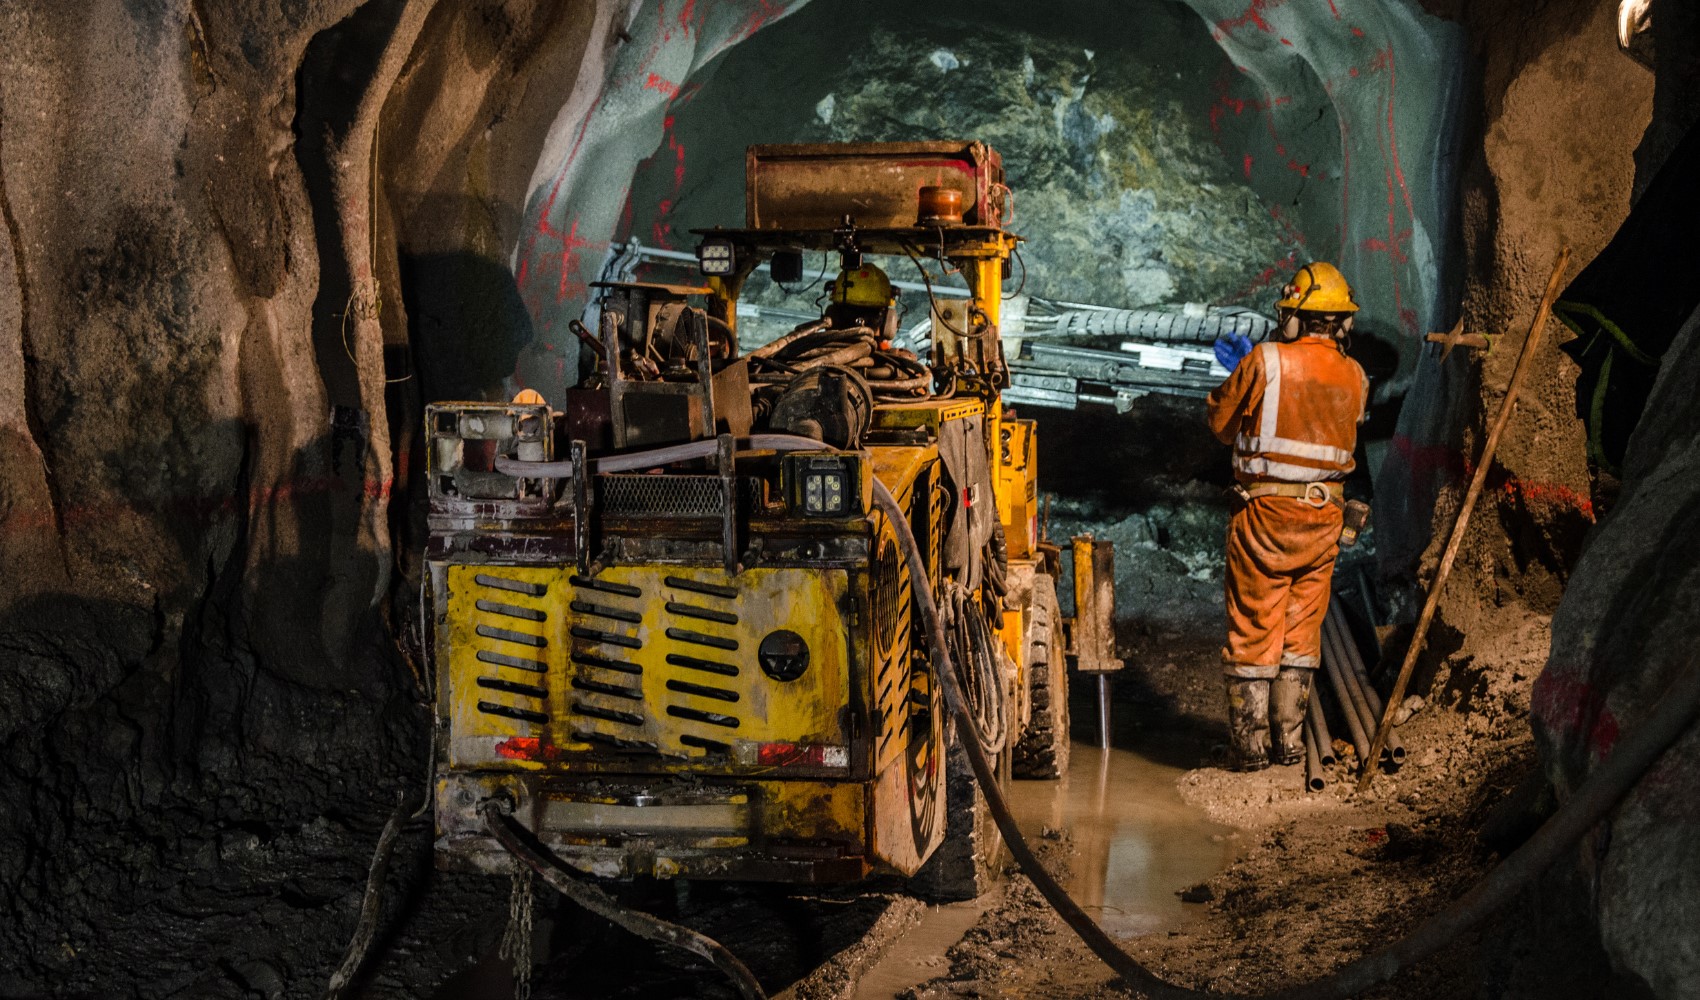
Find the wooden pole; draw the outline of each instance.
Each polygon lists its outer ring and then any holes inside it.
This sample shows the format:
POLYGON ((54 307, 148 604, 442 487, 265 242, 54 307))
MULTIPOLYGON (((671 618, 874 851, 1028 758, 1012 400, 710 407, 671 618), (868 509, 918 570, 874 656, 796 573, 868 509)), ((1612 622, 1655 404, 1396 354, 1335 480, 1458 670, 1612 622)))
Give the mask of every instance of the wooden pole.
POLYGON ((1509 421, 1536 346, 1539 342, 1560 288, 1560 284, 1571 252, 1565 246, 1560 252, 1520 354, 1496 419, 1487 438, 1438 567, 1401 668, 1364 762, 1356 788, 1361 791, 1368 787, 1393 724, 1393 719, 1402 701, 1416 661, 1422 650, 1444 586, 1463 539, 1473 509, 1482 491, 1501 435, 1509 421))

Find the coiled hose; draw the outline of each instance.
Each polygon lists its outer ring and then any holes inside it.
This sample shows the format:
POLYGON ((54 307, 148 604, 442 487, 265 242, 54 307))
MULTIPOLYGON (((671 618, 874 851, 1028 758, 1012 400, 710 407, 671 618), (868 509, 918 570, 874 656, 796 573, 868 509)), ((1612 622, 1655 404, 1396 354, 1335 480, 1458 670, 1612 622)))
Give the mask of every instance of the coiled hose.
POLYGON ((876 399, 884 403, 920 398, 930 394, 933 381, 931 369, 910 351, 891 347, 871 328, 864 326, 833 328, 818 320, 801 326, 792 332, 748 353, 752 383, 758 385, 783 385, 803 373, 822 367, 840 367, 849 369, 866 381, 876 399))
MULTIPOLYGON (((1400 969, 1431 956, 1512 900, 1616 806, 1654 762, 1700 717, 1700 670, 1690 665, 1668 685, 1652 713, 1626 734, 1558 812, 1469 892, 1425 921, 1409 935, 1347 965, 1324 979, 1250 997, 1188 989, 1165 982, 1120 948, 1041 865, 1021 833, 999 787, 949 651, 944 621, 928 587, 915 587, 944 697, 956 725, 974 737, 961 742, 998 828, 1022 870, 1054 910, 1087 947, 1130 986, 1158 1000, 1344 1000, 1391 979, 1400 969)), ((928 580, 927 570, 903 509, 877 478, 872 484, 875 503, 889 517, 914 580, 928 580)), ((717 443, 704 441, 620 457, 622 466, 647 461, 650 466, 713 455, 717 443)), ((820 450, 822 442, 793 435, 754 435, 740 442, 740 451, 820 450)), ((531 475, 551 475, 535 465, 531 475)))

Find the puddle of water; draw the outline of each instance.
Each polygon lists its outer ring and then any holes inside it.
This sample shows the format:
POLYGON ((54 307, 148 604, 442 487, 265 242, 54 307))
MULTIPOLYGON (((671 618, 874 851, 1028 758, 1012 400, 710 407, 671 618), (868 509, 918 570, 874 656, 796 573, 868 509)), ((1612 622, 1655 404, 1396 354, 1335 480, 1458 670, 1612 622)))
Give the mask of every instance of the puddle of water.
POLYGON ((1068 773, 1060 782, 1016 781, 1009 786, 1010 805, 1024 833, 1035 841, 1046 827, 1069 832, 1075 852, 1070 859, 1072 874, 1065 884, 1073 897, 1115 938, 1167 931, 1185 922, 1198 907, 1180 902, 1176 892, 1206 879, 1233 861, 1237 848, 1234 828, 1212 822, 1181 799, 1175 783, 1183 771, 1121 748, 1108 751, 1075 743, 1068 773))
POLYGON ((900 992, 947 972, 949 965, 944 953, 960 939, 985 910, 981 900, 930 906, 918 925, 904 934, 858 981, 851 1000, 889 1000, 900 992))
MULTIPOLYGON (((1200 908, 1180 901, 1176 892, 1205 880, 1233 861, 1237 848, 1234 828, 1212 822, 1181 799, 1175 781, 1184 772, 1124 749, 1103 750, 1077 743, 1073 747, 1069 773, 1060 781, 1015 781, 1007 788, 1012 810, 1026 837, 1037 842, 1046 827, 1068 831, 1076 853, 1069 859, 1072 872, 1064 887, 1115 938, 1163 932, 1180 926, 1200 908)), ((986 900, 930 907, 919 926, 904 935, 860 981, 852 1000, 885 1000, 948 970, 944 954, 983 913, 986 900)))

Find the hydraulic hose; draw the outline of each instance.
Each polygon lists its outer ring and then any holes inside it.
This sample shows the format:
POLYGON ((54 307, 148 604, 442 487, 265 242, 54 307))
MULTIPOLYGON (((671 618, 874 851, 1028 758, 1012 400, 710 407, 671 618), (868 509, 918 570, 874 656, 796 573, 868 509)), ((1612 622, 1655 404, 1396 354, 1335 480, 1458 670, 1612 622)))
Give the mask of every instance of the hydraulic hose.
MULTIPOLYGON (((1572 796, 1535 834, 1467 893, 1423 922, 1415 931, 1317 981, 1262 994, 1237 996, 1237 1000, 1344 1000, 1391 979, 1400 969, 1430 956, 1510 902, 1613 809, 1660 756, 1700 717, 1700 668, 1690 664, 1667 687, 1652 713, 1626 734, 1572 796)), ((1001 792, 960 686, 945 636, 943 619, 928 587, 915 587, 946 704, 957 726, 969 736, 960 741, 998 829, 1024 873, 1061 918, 1100 959, 1131 986, 1158 1000, 1236 1000, 1228 995, 1179 987, 1165 982, 1120 948, 1045 870, 1025 840, 1001 792)), ((904 511, 877 477, 872 483, 875 502, 889 517, 914 580, 930 578, 904 511)), ((624 468, 642 468, 714 454, 716 441, 702 441, 620 457, 624 468)), ((827 447, 822 442, 794 435, 764 433, 740 440, 740 452, 818 450, 827 447)), ((513 835, 486 815, 487 824, 513 835)), ((576 888, 582 888, 556 872, 556 876, 576 888)))
POLYGON ((490 798, 480 804, 478 810, 489 832, 507 851, 546 881, 549 885, 584 909, 644 938, 688 951, 710 962, 731 980, 745 1000, 765 1000, 765 994, 756 979, 737 957, 717 942, 693 930, 620 905, 596 886, 567 876, 541 851, 528 842, 530 834, 511 817, 511 804, 501 798, 490 798))

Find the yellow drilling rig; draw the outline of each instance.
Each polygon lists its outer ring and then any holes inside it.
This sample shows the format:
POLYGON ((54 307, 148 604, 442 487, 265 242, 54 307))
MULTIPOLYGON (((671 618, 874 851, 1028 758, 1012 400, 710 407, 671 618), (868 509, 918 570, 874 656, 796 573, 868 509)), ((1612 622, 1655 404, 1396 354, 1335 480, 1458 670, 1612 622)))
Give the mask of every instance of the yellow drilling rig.
POLYGON ((1016 418, 999 400, 1009 377, 998 333, 1002 284, 1019 237, 1003 229, 1008 193, 999 156, 980 142, 755 146, 748 151, 745 227, 699 231, 700 285, 603 282, 594 328, 574 327, 595 370, 561 400, 436 404, 426 408, 430 501, 425 602, 437 718, 435 808, 440 860, 494 872, 512 865, 479 811, 492 798, 565 864, 593 875, 822 882, 937 870, 942 895, 975 892, 997 842, 951 744, 965 735, 949 722, 915 595, 925 587, 943 611, 951 652, 987 751, 1004 775, 1055 779, 1068 766, 1068 662, 1089 673, 1114 669, 1108 548, 1083 537, 1064 555, 1042 537, 1033 421, 1016 418), (739 349, 739 297, 756 267, 795 282, 806 251, 839 255, 824 315, 748 352, 739 349), (921 272, 935 332, 924 358, 894 345, 891 290, 877 261, 921 272), (1074 618, 1058 611, 1062 562, 1073 562, 1074 618), (968 291, 935 295, 933 269, 959 273, 968 291), (926 579, 912 576, 906 536, 912 535, 926 579))

